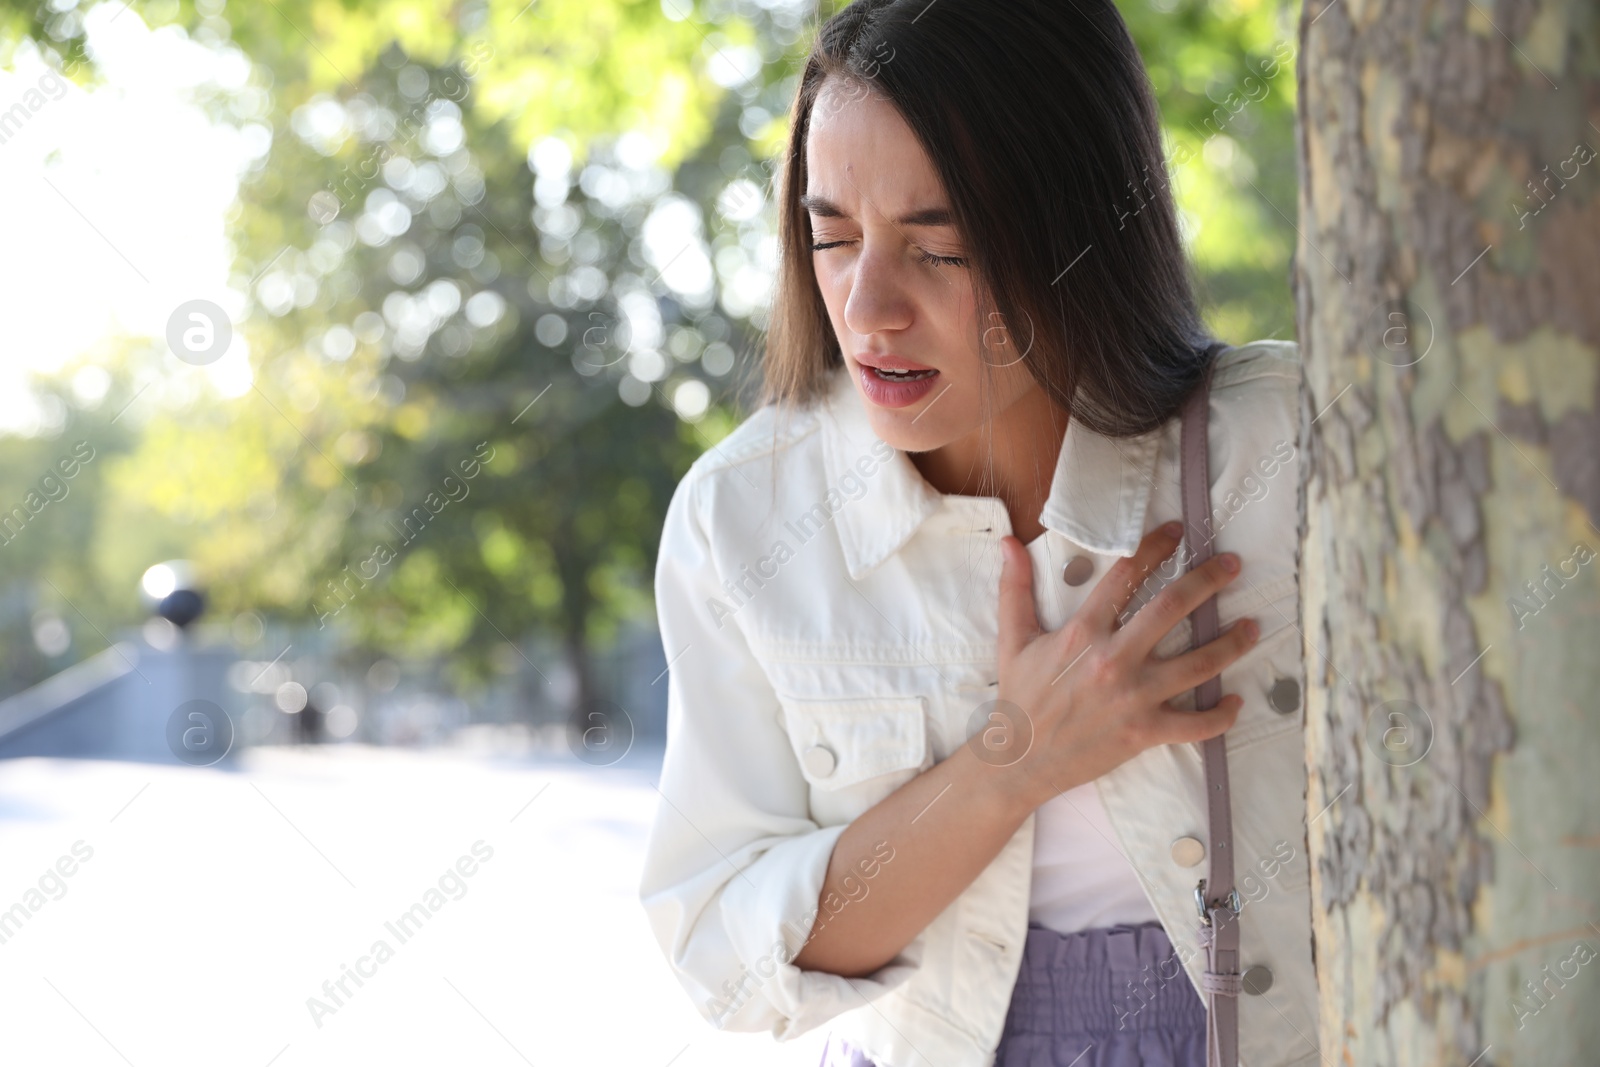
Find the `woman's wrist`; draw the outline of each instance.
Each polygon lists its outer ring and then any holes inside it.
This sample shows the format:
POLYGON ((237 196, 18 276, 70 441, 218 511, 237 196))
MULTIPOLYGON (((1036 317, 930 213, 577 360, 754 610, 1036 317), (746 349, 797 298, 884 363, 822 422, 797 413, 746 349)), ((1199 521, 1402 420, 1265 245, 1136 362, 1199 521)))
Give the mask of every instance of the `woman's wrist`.
POLYGON ((1003 818, 1017 826, 1058 791, 1026 756, 1009 762, 969 742, 950 758, 960 760, 958 780, 974 792, 991 798, 1003 818))

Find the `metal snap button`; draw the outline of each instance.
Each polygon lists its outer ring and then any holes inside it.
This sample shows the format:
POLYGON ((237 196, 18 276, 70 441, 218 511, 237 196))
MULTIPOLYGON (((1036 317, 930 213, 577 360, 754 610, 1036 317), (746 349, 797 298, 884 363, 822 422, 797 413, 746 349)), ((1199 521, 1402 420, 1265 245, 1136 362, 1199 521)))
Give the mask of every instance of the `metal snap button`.
POLYGON ((1184 836, 1173 841, 1170 847, 1171 856, 1174 862, 1183 867, 1194 867, 1205 857, 1205 847, 1199 839, 1191 836, 1184 836))
POLYGON ((1087 581, 1094 571, 1094 564, 1092 559, 1083 555, 1076 555, 1063 566, 1062 577, 1064 582, 1071 586, 1078 586, 1087 581))
POLYGON ((1300 704, 1300 687, 1298 682, 1291 678, 1279 678, 1274 683, 1269 693, 1269 702, 1274 709, 1280 713, 1287 714, 1296 710, 1300 704))
POLYGON ((838 763, 835 754, 827 745, 818 744, 812 746, 806 750, 803 756, 803 763, 806 770, 816 777, 823 778, 830 776, 838 763))
POLYGON ((1273 983, 1273 976, 1269 968, 1263 965, 1254 965, 1243 972, 1242 979, 1243 990, 1250 995, 1261 995, 1270 989, 1273 983))

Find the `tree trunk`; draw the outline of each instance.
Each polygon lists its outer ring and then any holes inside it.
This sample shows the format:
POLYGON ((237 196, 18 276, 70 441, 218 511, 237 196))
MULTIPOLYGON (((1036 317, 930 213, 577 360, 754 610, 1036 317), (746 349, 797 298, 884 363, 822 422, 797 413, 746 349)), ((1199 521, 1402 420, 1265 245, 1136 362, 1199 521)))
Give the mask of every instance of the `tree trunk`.
POLYGON ((596 691, 593 657, 588 638, 590 612, 595 608, 594 595, 588 584, 593 555, 575 527, 575 517, 569 509, 556 522, 550 540, 555 572, 561 586, 561 596, 557 611, 561 644, 572 679, 570 701, 561 713, 569 734, 569 744, 573 737, 581 737, 589 724, 585 721, 599 695, 596 691))
POLYGON ((1305 359, 1303 617, 1308 673, 1309 838, 1323 1056, 1328 1065, 1595 1064, 1600 1037, 1600 681, 1600 215, 1600 10, 1593 0, 1400 2, 1375 0, 1308 0, 1302 17, 1299 86, 1300 239, 1296 254, 1297 319, 1305 359))
POLYGON ((593 713, 600 697, 596 689, 591 652, 584 628, 570 622, 563 636, 569 666, 573 672, 574 684, 573 702, 566 712, 569 728, 580 733, 594 724, 588 719, 593 713))

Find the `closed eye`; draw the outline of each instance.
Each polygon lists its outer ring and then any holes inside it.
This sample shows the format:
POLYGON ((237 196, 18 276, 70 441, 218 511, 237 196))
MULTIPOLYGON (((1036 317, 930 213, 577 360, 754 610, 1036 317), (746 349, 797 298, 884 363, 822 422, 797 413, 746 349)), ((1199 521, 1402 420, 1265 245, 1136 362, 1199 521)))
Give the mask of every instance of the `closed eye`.
MULTIPOLYGON (((966 259, 962 257, 939 256, 920 249, 918 251, 920 261, 932 265, 961 267, 966 265, 966 259)), ((842 240, 829 242, 814 243, 811 247, 814 252, 827 250, 845 245, 852 242, 842 240)))

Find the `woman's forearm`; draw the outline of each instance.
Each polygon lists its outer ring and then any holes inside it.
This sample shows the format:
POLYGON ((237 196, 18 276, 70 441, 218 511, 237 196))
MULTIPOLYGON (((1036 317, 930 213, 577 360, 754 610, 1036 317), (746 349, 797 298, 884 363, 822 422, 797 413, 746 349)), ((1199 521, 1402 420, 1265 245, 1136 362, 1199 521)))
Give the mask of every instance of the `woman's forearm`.
POLYGON ((853 821, 836 842, 819 898, 817 916, 809 938, 792 961, 799 968, 855 977, 869 975, 890 961, 984 870, 1037 805, 1025 792, 1019 775, 981 761, 969 746, 963 744, 949 757, 910 781, 853 821))

